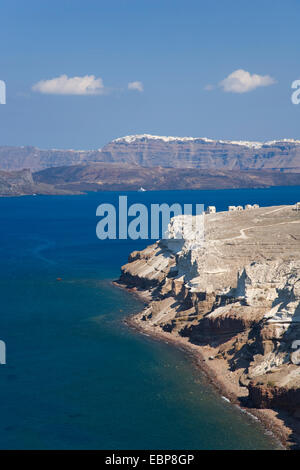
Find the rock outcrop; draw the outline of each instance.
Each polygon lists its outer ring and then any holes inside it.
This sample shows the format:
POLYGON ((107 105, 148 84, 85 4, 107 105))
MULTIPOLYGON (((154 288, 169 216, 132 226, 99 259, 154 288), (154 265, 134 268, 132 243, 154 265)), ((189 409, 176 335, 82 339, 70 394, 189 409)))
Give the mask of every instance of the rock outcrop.
POLYGON ((24 169, 25 170, 9 172, 0 171, 0 196, 8 196, 23 195, 32 194, 36 192, 36 186, 33 180, 32 175, 30 170, 24 169))
POLYGON ((62 189, 54 187, 53 185, 40 182, 36 182, 33 178, 31 171, 28 169, 17 171, 0 171, 0 196, 5 197, 29 195, 38 194, 51 195, 58 194, 56 195, 72 194, 80 193, 79 192, 73 191, 71 192, 66 189, 62 189))
POLYGON ((129 263, 122 267, 120 282, 128 286, 150 291, 153 299, 136 318, 139 322, 143 322, 154 330, 168 332, 178 337, 186 337, 191 344, 200 346, 213 345, 217 350, 217 356, 227 361, 228 370, 237 374, 240 385, 249 391, 249 401, 257 408, 281 408, 299 414, 300 408, 300 213, 294 210, 292 206, 262 208, 236 213, 225 212, 205 215, 205 234, 204 243, 195 246, 189 238, 176 243, 171 239, 161 240, 140 252, 134 252, 129 258, 129 263))

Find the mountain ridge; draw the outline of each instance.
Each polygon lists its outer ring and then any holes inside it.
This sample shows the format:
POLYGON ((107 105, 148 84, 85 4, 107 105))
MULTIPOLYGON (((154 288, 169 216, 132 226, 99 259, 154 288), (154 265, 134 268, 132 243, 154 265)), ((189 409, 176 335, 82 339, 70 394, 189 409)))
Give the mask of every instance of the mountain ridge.
POLYGON ((101 162, 106 163, 119 163, 144 167, 187 168, 196 168, 212 170, 254 170, 263 169, 293 172, 300 172, 300 141, 292 139, 282 139, 264 142, 229 140, 216 140, 203 137, 185 137, 157 136, 149 134, 137 134, 117 138, 106 144, 101 149, 91 150, 57 149, 50 149, 46 150, 31 146, 16 147, 12 146, 0 146, 0 170, 9 171, 21 170, 27 168, 34 172, 54 167, 77 165, 83 163, 101 162))
POLYGON ((220 143, 226 144, 239 145, 254 148, 259 148, 263 146, 268 146, 280 143, 292 143, 300 145, 300 140, 291 139, 285 138, 261 142, 262 141, 256 141, 221 139, 213 139, 205 137, 191 137, 167 136, 163 136, 148 134, 133 134, 113 139, 112 142, 120 142, 124 141, 129 143, 133 142, 137 140, 147 139, 152 140, 162 140, 165 142, 180 141, 184 142, 187 141, 198 141, 220 143))

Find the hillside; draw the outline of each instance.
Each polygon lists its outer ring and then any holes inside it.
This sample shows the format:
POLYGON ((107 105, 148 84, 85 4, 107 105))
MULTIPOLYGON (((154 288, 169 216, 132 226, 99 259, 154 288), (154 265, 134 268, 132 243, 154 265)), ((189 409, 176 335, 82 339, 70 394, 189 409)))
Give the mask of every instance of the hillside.
POLYGON ((138 190, 141 186, 148 190, 203 189, 246 188, 275 186, 296 185, 300 182, 299 173, 282 173, 277 171, 257 170, 246 171, 228 170, 205 170, 201 169, 165 168, 161 167, 145 168, 137 166, 130 166, 123 164, 112 164, 94 163, 46 169, 34 174, 34 180, 39 183, 50 184, 62 189, 81 191, 90 190, 94 191, 113 190, 138 190))

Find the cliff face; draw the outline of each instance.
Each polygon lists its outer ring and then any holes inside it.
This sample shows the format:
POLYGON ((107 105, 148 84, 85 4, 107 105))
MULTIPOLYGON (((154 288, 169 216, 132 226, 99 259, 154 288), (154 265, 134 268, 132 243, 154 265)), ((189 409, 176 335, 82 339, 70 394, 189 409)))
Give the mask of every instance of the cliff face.
POLYGON ((255 407, 260 408, 275 408, 288 410, 294 412, 295 410, 299 410, 300 396, 300 387, 282 387, 263 385, 250 382, 249 387, 249 396, 251 401, 255 407))
POLYGON ((237 171, 248 170, 279 170, 289 172, 300 172, 300 141, 284 140, 264 143, 254 142, 242 142, 215 140, 205 138, 175 137, 168 137, 145 135, 136 135, 116 139, 106 145, 102 149, 92 150, 64 150, 55 149, 43 150, 32 146, 18 147, 0 146, 0 168, 7 171, 29 168, 33 171, 38 171, 47 168, 62 166, 77 165, 82 163, 99 162, 133 165, 142 167, 187 168, 195 168, 205 170, 233 170, 237 171))
POLYGON ((36 171, 47 168, 65 165, 73 165, 88 161, 102 161, 101 150, 90 151, 62 150, 51 149, 47 150, 43 150, 36 147, 29 146, 23 147, 0 146, 0 169, 8 171, 20 170, 26 168, 36 171))
POLYGON ((37 193, 48 194, 75 194, 86 191, 135 191, 142 186, 149 190, 174 190, 197 189, 256 188, 274 186, 299 185, 300 161, 300 141, 284 140, 264 143, 254 142, 238 142, 186 137, 168 137, 145 135, 135 135, 116 139, 101 149, 95 150, 42 150, 35 147, 0 147, 0 170, 2 170, 2 179, 0 183, 0 195, 16 195, 37 193), (19 171, 29 169, 33 172, 34 189, 12 187, 8 180, 15 176, 3 173, 19 171))
POLYGON ((224 141, 201 138, 187 138, 165 137, 146 135, 137 135, 117 139, 102 148, 102 155, 107 161, 128 163, 146 167, 194 168, 214 170, 231 170, 280 169, 290 172, 300 172, 300 141, 284 140, 265 143, 224 141))
POLYGON ((21 170, 23 171, 7 172, 0 171, 0 195, 9 196, 13 195, 26 194, 32 194, 35 185, 34 184, 30 170, 21 170))
POLYGON ((0 168, 2 172, 2 178, 0 182, 0 195, 16 195, 37 193, 52 194, 76 193, 87 191, 102 191, 137 190, 142 186, 149 190, 168 190, 203 189, 247 188, 260 187, 298 185, 300 169, 300 141, 286 140, 265 143, 224 141, 199 138, 162 137, 147 135, 136 135, 117 139, 106 145, 103 149, 82 151, 76 150, 42 150, 35 147, 0 147, 0 168), (12 186, 8 180, 14 178, 13 172, 9 177, 8 172, 22 171, 29 168, 34 174, 33 178, 35 189, 30 190, 28 183, 26 188, 20 184, 12 186))
POLYGON ((0 197, 5 197, 18 196, 38 194, 51 195, 55 194, 59 195, 70 194, 76 194, 75 190, 71 192, 67 190, 57 188, 50 184, 46 184, 41 182, 36 182, 33 178, 31 171, 28 169, 17 171, 12 171, 8 172, 4 171, 0 171, 0 197))
POLYGON ((237 374, 240 384, 249 390, 249 398, 256 408, 275 407, 299 412, 300 408, 300 214, 290 206, 280 206, 233 213, 225 212, 205 216, 205 238, 203 246, 196 246, 186 239, 180 244, 170 240, 162 240, 140 252, 133 253, 129 258, 129 263, 122 267, 120 282, 124 284, 150 290, 153 300, 137 318, 155 330, 162 330, 178 336, 188 338, 189 342, 199 346, 212 345, 217 349, 216 356, 227 360, 228 370, 237 374))

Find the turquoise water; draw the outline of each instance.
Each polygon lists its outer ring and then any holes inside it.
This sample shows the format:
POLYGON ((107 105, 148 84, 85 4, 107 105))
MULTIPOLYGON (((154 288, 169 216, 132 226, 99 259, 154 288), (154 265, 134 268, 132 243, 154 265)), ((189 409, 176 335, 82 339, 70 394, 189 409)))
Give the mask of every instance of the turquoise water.
MULTIPOLYGON (((7 344, 7 365, 0 367, 0 449, 259 449, 276 448, 276 444, 257 423, 220 398, 193 367, 183 353, 168 345, 131 331, 121 321, 126 315, 141 310, 142 303, 127 293, 112 286, 110 281, 118 277, 120 266, 126 262, 129 253, 148 244, 144 241, 119 241, 101 242, 95 237, 96 207, 103 202, 117 202, 118 193, 92 193, 87 195, 68 197, 32 197, 0 199, 1 228, 0 235, 0 296, 1 300, 0 325, 0 338, 7 344), (57 282, 56 277, 61 277, 63 282, 57 282)), ((300 187, 257 190, 240 190, 131 193, 128 202, 192 202, 216 204, 219 210, 230 204, 250 202, 257 202, 263 205, 294 202, 300 199, 300 187)))

